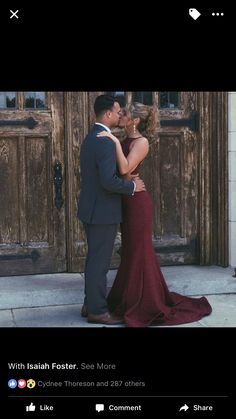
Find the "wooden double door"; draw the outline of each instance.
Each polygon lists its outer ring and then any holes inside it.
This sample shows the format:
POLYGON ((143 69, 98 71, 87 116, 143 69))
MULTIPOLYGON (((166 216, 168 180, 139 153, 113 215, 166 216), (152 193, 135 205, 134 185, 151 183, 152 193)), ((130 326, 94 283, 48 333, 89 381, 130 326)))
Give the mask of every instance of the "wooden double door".
MULTIPOLYGON (((82 141, 94 121, 93 107, 94 99, 100 92, 0 92, 0 275, 18 275, 23 274, 83 271, 86 252, 86 243, 83 227, 76 217, 80 186, 79 152, 82 141)), ((156 116, 156 126, 155 135, 151 142, 149 155, 143 166, 141 174, 154 201, 155 211, 153 223, 153 244, 161 264, 169 265, 182 264, 218 264, 226 266, 228 260, 227 203, 227 94, 220 92, 116 92, 122 104, 137 100, 142 101, 154 109, 156 116)), ((116 267, 119 262, 120 237, 118 233, 111 266, 116 267)), ((122 140, 123 131, 116 131, 122 140)))

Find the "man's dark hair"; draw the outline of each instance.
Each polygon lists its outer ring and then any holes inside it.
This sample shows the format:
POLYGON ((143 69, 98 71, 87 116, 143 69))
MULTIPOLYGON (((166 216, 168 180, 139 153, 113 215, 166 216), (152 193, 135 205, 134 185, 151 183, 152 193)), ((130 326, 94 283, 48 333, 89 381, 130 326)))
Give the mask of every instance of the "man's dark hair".
POLYGON ((117 99, 113 96, 105 94, 101 95, 99 95, 96 99, 94 103, 94 110, 96 117, 98 117, 105 113, 106 111, 111 110, 112 110, 113 107, 115 102, 117 102, 117 99))

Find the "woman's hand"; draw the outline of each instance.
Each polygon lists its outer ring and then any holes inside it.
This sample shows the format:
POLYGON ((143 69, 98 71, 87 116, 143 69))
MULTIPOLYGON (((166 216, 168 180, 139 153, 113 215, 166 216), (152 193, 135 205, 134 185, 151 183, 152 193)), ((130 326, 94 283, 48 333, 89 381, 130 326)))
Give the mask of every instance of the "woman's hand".
POLYGON ((118 138, 113 135, 112 133, 105 130, 100 132, 97 135, 97 137, 107 137, 111 139, 112 141, 116 143, 119 142, 118 138))

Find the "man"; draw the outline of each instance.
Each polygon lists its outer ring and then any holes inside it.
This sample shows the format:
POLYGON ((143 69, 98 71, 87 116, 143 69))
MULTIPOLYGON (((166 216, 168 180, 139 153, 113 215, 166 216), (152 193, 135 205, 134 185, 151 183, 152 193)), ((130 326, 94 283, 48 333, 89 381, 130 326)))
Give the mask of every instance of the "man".
POLYGON ((85 268, 85 298, 81 313, 83 317, 88 317, 88 322, 93 323, 98 323, 110 325, 121 323, 122 319, 115 318, 112 314, 108 312, 106 297, 107 273, 109 269, 112 253, 118 225, 121 221, 121 194, 133 195, 135 193, 145 190, 145 186, 142 180, 137 177, 132 181, 124 180, 117 176, 116 167, 116 151, 114 142, 106 137, 97 137, 98 133, 104 130, 110 131, 111 128, 118 126, 121 113, 120 105, 114 97, 107 95, 100 95, 95 99, 94 108, 96 119, 95 124, 91 131, 86 137, 81 147, 80 161, 81 169, 81 190, 78 207, 78 217, 84 224, 87 238, 88 250, 85 268))

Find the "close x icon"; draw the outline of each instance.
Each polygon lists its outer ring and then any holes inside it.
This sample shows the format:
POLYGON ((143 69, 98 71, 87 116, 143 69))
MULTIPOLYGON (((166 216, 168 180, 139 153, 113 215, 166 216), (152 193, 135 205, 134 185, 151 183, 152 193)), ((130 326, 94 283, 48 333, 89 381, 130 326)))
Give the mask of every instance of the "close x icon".
POLYGON ((18 19, 19 19, 18 12, 19 14, 19 10, 16 10, 14 11, 10 9, 10 19, 15 19, 13 18, 18 19))

